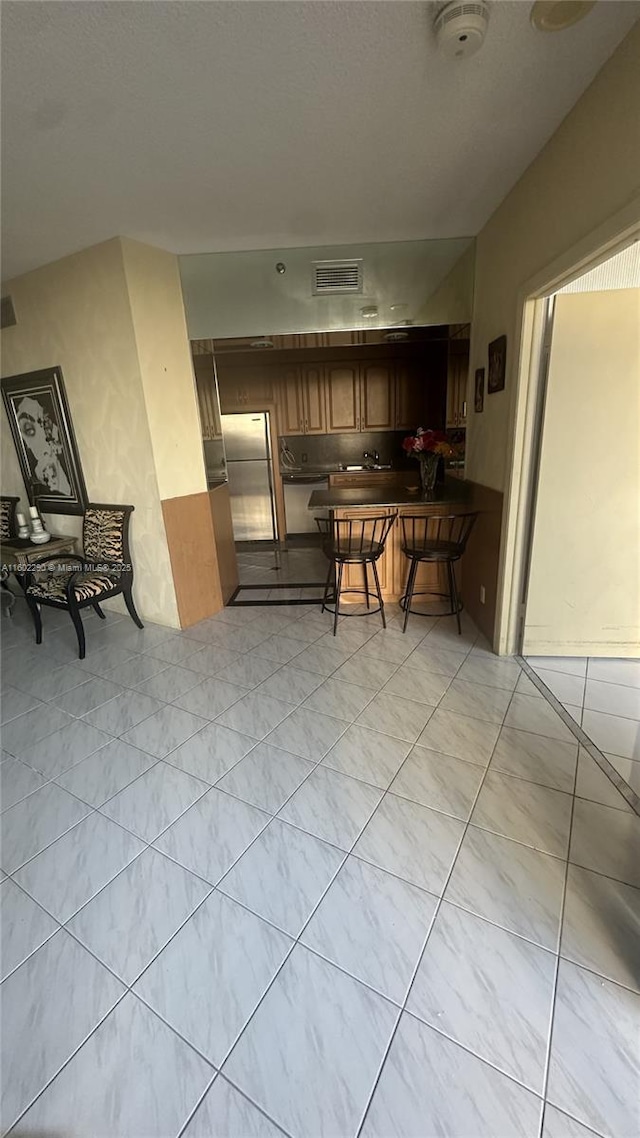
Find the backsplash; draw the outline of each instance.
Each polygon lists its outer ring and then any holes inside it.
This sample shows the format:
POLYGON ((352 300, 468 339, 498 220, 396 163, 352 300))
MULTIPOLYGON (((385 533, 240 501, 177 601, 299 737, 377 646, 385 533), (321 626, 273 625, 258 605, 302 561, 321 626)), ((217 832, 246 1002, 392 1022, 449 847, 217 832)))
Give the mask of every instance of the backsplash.
POLYGON ((361 463, 365 451, 378 452, 381 464, 391 463, 395 466, 402 467, 408 465, 400 445, 407 432, 362 432, 339 434, 286 436, 287 445, 295 456, 298 465, 311 467, 361 463))
MULTIPOLYGON (((365 452, 378 452, 380 464, 392 464, 395 469, 412 469, 415 461, 407 457, 402 448, 402 442, 408 432, 404 430, 391 432, 365 432, 338 434, 285 436, 287 445, 295 457, 299 466, 322 467, 333 464, 337 466, 341 464, 347 465, 361 463, 365 452)), ((453 442, 454 435, 459 439, 464 432, 446 432, 453 442)))

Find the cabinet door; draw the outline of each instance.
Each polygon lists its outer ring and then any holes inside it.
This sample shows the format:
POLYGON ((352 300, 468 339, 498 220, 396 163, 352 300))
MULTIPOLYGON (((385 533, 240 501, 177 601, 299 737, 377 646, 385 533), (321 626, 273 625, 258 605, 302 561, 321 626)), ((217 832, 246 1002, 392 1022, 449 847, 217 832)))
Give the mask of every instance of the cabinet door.
POLYGON ((383 364, 362 364, 360 381, 361 387, 361 418, 360 429, 364 431, 388 431, 393 429, 394 423, 394 386, 392 365, 383 364))
POLYGON ((284 371, 278 389, 278 434, 283 435, 298 435, 304 432, 304 424, 301 375, 299 368, 289 368, 284 371))
POLYGON ((309 434, 326 434, 326 417, 324 385, 324 379, 321 366, 305 365, 302 374, 302 401, 304 425, 304 433, 309 434))
POLYGON ((213 356, 205 354, 194 355, 193 362, 201 424, 202 438, 206 440, 221 438, 221 427, 218 404, 218 399, 213 361, 213 356))
MULTIPOLYGON (((342 579, 342 588, 347 594, 342 603, 361 603, 365 600, 364 596, 358 596, 353 593, 349 596, 348 590, 364 590, 364 571, 362 565, 354 564, 345 564, 342 579)), ((387 540, 384 552, 376 564, 378 574, 383 595, 390 593, 393 581, 393 546, 394 530, 392 529, 387 540)), ((336 511, 336 517, 347 519, 364 519, 389 515, 391 511, 382 507, 367 510, 361 508, 354 510, 345 509, 336 511)), ((371 593, 375 592, 374 577, 370 566, 367 567, 368 587, 371 593)))
POLYGON ((413 366, 406 363, 396 368, 395 383, 395 428, 400 429, 414 431, 419 427, 427 427, 432 425, 426 422, 425 393, 426 375, 413 366))
POLYGON ((466 422, 467 387, 469 363, 469 341, 450 341, 449 348, 447 379, 447 427, 453 427, 465 426, 466 422))
POLYGON ((327 432, 332 433, 357 432, 360 428, 360 399, 359 368, 348 363, 328 365, 325 372, 326 408, 327 432))

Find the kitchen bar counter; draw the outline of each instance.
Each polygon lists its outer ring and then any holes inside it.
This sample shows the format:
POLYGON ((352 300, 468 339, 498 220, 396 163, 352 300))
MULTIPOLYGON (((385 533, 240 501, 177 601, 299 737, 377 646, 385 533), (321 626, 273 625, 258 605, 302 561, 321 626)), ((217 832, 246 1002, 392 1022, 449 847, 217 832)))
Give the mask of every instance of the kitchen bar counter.
MULTIPOLYGON (((382 483, 372 486, 360 486, 351 488, 337 487, 311 493, 308 505, 309 510, 330 510, 336 519, 354 520, 398 512, 399 516, 390 530, 384 552, 377 563, 384 602, 396 603, 405 592, 409 563, 402 550, 402 515, 417 515, 424 516, 463 513, 471 508, 471 487, 459 478, 447 478, 443 484, 437 486, 429 498, 425 500, 420 491, 413 493, 402 484, 382 483)), ((416 589, 437 593, 448 594, 448 583, 445 577, 445 567, 436 563, 421 563, 416 578, 416 589)), ((340 604, 359 603, 362 599, 360 591, 363 586, 361 565, 345 565, 343 580, 344 595, 340 604)), ((462 590, 462 575, 461 562, 457 562, 455 567, 458 589, 462 590)))
POLYGON ((375 507, 392 508, 402 508, 404 513, 410 513, 412 507, 420 507, 419 513, 426 507, 437 508, 432 512, 443 512, 438 508, 445 506, 458 507, 463 506, 471 500, 468 486, 463 480, 451 478, 436 487, 429 498, 425 499, 419 490, 413 492, 402 485, 380 483, 373 486, 341 487, 313 491, 309 500, 309 509, 318 509, 339 510, 361 508, 370 510, 375 507))

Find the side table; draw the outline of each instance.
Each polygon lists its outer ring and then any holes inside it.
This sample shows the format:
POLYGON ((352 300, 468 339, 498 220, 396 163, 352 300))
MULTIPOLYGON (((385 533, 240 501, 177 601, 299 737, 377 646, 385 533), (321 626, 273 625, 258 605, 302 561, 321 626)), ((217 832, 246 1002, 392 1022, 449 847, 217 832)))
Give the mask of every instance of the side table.
POLYGON ((20 585, 20 569, 27 566, 31 562, 43 556, 55 556, 66 553, 75 554, 77 549, 78 539, 70 535, 56 535, 52 534, 50 542, 43 544, 34 544, 28 539, 14 538, 0 542, 0 564, 2 589, 14 597, 8 608, 11 613, 15 600, 15 596, 8 587, 7 580, 11 573, 15 574, 20 585))

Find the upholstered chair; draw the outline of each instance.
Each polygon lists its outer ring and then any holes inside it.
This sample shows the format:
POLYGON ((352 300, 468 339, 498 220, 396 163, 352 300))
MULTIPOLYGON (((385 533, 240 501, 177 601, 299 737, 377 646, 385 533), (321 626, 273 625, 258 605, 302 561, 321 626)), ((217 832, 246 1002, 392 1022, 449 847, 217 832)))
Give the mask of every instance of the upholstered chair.
POLYGON ((85 658, 85 636, 80 610, 88 606, 92 606, 100 618, 106 619, 99 602, 122 594, 128 611, 137 627, 143 627, 134 605, 132 594, 133 577, 128 534, 133 506, 90 503, 85 511, 83 525, 83 555, 63 554, 52 557, 44 556, 30 563, 25 572, 23 582, 26 599, 34 621, 37 644, 42 643, 41 605, 68 610, 76 630, 80 659, 85 658))

